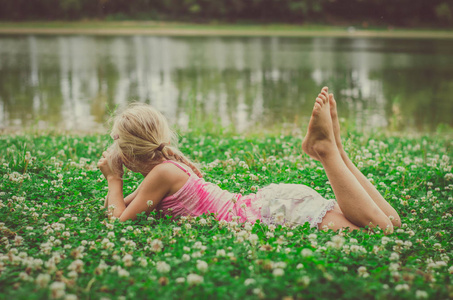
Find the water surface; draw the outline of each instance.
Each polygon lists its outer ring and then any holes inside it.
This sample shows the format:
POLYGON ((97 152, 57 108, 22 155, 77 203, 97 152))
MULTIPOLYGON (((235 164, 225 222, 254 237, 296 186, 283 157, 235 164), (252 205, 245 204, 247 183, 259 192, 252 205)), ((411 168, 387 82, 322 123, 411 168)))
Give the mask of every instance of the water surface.
POLYGON ((104 124, 112 110, 135 101, 150 103, 165 113, 171 121, 184 128, 195 122, 209 120, 244 131, 254 127, 297 126, 308 120, 316 96, 322 86, 328 85, 336 95, 341 116, 361 128, 377 128, 433 130, 442 124, 453 125, 453 40, 439 40, 342 38, 300 38, 254 37, 248 38, 122 36, 112 37, 84 36, 0 36, 0 127, 57 127, 75 130, 97 130, 104 124))

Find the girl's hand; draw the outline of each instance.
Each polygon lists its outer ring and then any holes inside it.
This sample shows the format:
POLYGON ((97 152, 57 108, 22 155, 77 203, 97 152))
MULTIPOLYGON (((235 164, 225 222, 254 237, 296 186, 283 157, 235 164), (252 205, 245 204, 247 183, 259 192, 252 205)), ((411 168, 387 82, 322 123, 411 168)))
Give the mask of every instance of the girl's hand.
POLYGON ((108 151, 104 151, 101 158, 98 163, 97 165, 98 167, 101 171, 106 179, 108 180, 112 178, 122 178, 123 174, 124 173, 121 159, 113 155, 108 151))

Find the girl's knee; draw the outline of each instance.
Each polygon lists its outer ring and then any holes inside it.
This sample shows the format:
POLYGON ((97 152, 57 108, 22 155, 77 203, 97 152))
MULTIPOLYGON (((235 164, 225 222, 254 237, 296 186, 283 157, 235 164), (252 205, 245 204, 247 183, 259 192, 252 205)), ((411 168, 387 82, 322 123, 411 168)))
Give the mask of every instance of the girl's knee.
POLYGON ((394 227, 393 223, 390 218, 381 211, 377 209, 372 215, 368 215, 366 219, 370 220, 368 225, 371 227, 375 227, 377 226, 384 231, 384 234, 388 234, 393 233, 394 227))

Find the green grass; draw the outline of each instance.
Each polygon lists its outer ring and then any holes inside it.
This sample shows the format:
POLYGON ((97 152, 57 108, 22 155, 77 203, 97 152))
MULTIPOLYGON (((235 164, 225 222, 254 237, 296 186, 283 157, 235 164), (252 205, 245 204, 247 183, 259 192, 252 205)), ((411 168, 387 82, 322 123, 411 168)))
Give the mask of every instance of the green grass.
POLYGON ((352 37, 375 37, 398 38, 453 38, 453 33, 449 30, 422 28, 413 29, 401 28, 395 28, 391 30, 385 27, 378 27, 362 28, 359 24, 352 32, 348 30, 349 26, 337 26, 318 24, 306 24, 302 25, 286 24, 235 24, 213 23, 204 24, 173 22, 153 21, 77 21, 73 22, 65 21, 38 21, 34 22, 0 22, 0 34, 92 34, 107 35, 130 34, 173 35, 210 36, 216 35, 229 36, 323 36, 352 37))
MULTIPOLYGON (((305 225, 294 228, 219 223, 210 216, 172 220, 158 217, 157 213, 140 217, 138 221, 121 223, 107 221, 102 203, 106 193, 106 183, 95 166, 101 152, 111 142, 107 136, 28 133, 0 135, 0 237, 0 299, 46 299, 50 298, 85 299, 131 299, 136 298, 187 299, 211 298, 230 299, 369 299, 445 299, 453 297, 453 268, 451 258, 453 254, 453 177, 452 173, 453 141, 450 135, 418 135, 404 137, 397 134, 377 133, 372 136, 351 132, 345 140, 345 146, 352 158, 400 214, 404 226, 387 237, 381 231, 342 233, 318 231, 305 225)), ((224 133, 204 134, 195 131, 183 135, 180 148, 200 165, 206 179, 230 191, 248 193, 272 182, 301 183, 315 188, 328 199, 334 196, 320 165, 300 152, 300 137, 276 134, 242 135, 224 133)), ((139 175, 130 172, 125 175, 125 194, 132 192, 141 179, 139 175)))

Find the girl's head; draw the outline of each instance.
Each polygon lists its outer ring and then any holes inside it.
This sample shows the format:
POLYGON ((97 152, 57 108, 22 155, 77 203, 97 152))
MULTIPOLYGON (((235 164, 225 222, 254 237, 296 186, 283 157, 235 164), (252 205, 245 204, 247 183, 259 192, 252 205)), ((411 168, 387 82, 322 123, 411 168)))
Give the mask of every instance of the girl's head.
POLYGON ((198 176, 202 176, 199 171, 177 148, 177 136, 174 131, 170 128, 166 119, 157 109, 145 104, 133 104, 113 118, 113 125, 111 133, 111 137, 114 139, 113 150, 123 162, 125 166, 135 172, 147 173, 156 165, 167 159, 176 160, 186 164, 191 167, 198 176))

